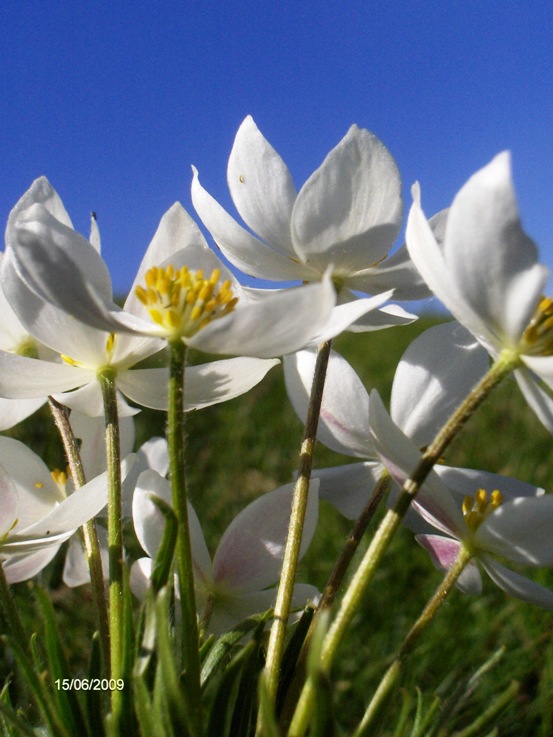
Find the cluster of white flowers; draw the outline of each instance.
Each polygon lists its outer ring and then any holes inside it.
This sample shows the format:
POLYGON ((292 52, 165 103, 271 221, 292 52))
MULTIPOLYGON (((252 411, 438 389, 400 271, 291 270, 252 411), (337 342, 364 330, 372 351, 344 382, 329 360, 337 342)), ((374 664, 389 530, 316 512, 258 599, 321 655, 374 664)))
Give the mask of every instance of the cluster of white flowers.
MULTIPOLYGON (((289 398, 300 418, 306 419, 317 345, 347 330, 358 332, 389 328, 416 320, 416 316, 391 302, 437 296, 456 319, 425 332, 404 354, 394 378, 390 416, 376 391, 369 395, 346 360, 334 352, 330 356, 317 437, 331 449, 360 459, 354 464, 314 470, 304 531, 302 554, 316 531, 319 495, 348 517, 358 517, 383 469, 400 485, 409 477, 424 448, 494 360, 508 356, 523 394, 545 427, 553 433, 553 303, 542 296, 548 271, 539 263, 537 249, 521 228, 507 153, 500 154, 466 183, 449 208, 427 221, 416 189, 407 224, 406 244, 393 251, 403 219, 400 176, 391 154, 373 134, 354 125, 297 193, 286 165, 249 116, 240 126, 228 163, 228 184, 234 205, 247 227, 242 226, 206 192, 194 168, 191 199, 200 218, 229 263, 248 275, 275 282, 298 282, 294 287, 245 288, 210 247, 193 219, 178 202, 163 216, 123 307, 116 305, 94 218, 89 240, 76 232, 58 194, 44 177, 36 180, 10 213, 2 262, 0 348, 0 429, 5 430, 32 414, 50 395, 70 410, 76 435, 81 438, 88 483, 73 492, 71 479, 50 476, 41 460, 19 442, 0 437, 1 524, 0 553, 9 582, 23 581, 39 572, 83 523, 102 514, 107 501, 104 453, 98 449, 99 418, 104 413, 98 375, 109 369, 117 386, 125 460, 125 497, 122 513, 133 517, 137 537, 147 556, 133 563, 132 584, 137 596, 145 592, 165 521, 152 499, 153 494, 171 504, 164 441, 155 441, 133 457, 133 417, 141 407, 167 410, 168 368, 140 368, 141 362, 177 339, 198 350, 233 357, 186 368, 185 409, 198 409, 239 396, 257 384, 282 359, 289 398)), ((451 567, 461 545, 470 550, 473 558, 458 581, 463 591, 478 592, 482 585, 477 562, 508 593, 553 610, 553 594, 497 560, 540 566, 553 564, 553 497, 530 485, 487 472, 438 466, 429 475, 405 519, 439 568, 451 567)), ((254 500, 228 527, 212 560, 193 509, 188 511, 198 606, 211 612, 211 628, 221 632, 248 614, 269 609, 273 603, 289 521, 292 486, 284 486, 254 500)), ((72 586, 86 581, 78 546, 70 547, 64 578, 72 586)), ((312 586, 296 585, 296 605, 318 596, 312 586)))

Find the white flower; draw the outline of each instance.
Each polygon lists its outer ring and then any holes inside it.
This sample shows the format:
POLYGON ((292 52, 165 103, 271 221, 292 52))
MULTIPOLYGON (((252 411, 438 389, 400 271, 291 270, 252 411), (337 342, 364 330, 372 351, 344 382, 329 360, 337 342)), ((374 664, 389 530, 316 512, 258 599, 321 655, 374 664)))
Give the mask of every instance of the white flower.
MULTIPOLYGON (((549 566, 553 564, 553 495, 544 494, 542 490, 519 481, 484 472, 435 466, 434 470, 430 473, 412 504, 426 524, 423 533, 419 523, 416 539, 430 554, 436 566, 448 570, 455 560, 462 546, 472 554, 472 559, 459 577, 458 586, 465 592, 480 593, 483 586, 477 561, 496 584, 508 594, 548 609, 553 609, 553 592, 506 567, 500 560, 531 566, 549 566), (437 530, 437 534, 428 531, 428 526, 437 530)), ((374 391, 371 395, 372 422, 375 442, 381 459, 400 485, 407 479, 420 457, 420 452, 392 421, 386 412, 378 395, 374 391)))
POLYGON ((84 322, 104 335, 123 332, 131 335, 116 335, 115 350, 123 352, 125 365, 151 344, 153 338, 174 339, 179 336, 191 346, 204 351, 262 358, 272 358, 298 349, 313 340, 332 337, 369 310, 377 308, 389 297, 388 293, 342 307, 334 316, 335 292, 328 276, 319 283, 300 288, 259 294, 243 289, 209 247, 198 228, 178 202, 165 215, 139 269, 135 282, 123 310, 113 300, 108 270, 96 249, 70 227, 56 218, 35 192, 34 204, 18 206, 10 218, 10 238, 2 270, 4 288, 17 305, 18 315, 33 333, 45 317, 45 304, 74 318, 75 332, 84 322), (197 301, 189 312, 184 293, 197 301), (175 305, 168 299, 169 291, 175 294, 175 305), (204 298, 204 288, 210 292, 209 299, 204 298), (138 342, 130 350, 129 340, 138 342), (34 298, 34 307, 28 297, 34 298))
MULTIPOLYGON (((4 273, 3 285, 10 302, 29 333, 53 350, 47 361, 0 351, 0 395, 14 399, 41 398, 62 392, 57 398, 66 405, 94 416, 103 414, 101 395, 96 378, 99 371, 109 369, 115 373, 116 387, 127 397, 140 405, 158 409, 166 409, 168 370, 164 368, 135 369, 136 364, 164 348, 164 342, 156 338, 114 333, 97 329, 76 321, 70 311, 38 297, 18 279, 13 269, 7 267, 4 273)), ((45 237, 44 251, 55 251, 61 259, 75 256, 85 272, 89 263, 95 263, 96 285, 111 300, 111 288, 107 270, 99 255, 99 238, 94 219, 91 243, 74 231, 60 199, 46 179, 42 178, 35 182, 11 213, 6 234, 8 262, 19 233, 19 221, 30 209, 36 212, 39 219, 28 227, 47 231, 51 240, 45 237)), ((257 384, 278 361, 249 358, 237 358, 188 368, 186 377, 185 404, 187 409, 200 408, 238 396, 257 384)), ((175 245, 175 233, 190 226, 181 206, 175 206, 162 220, 144 260, 166 257, 170 243, 175 245)), ((65 279, 59 271, 55 277, 59 291, 78 307, 84 298, 71 274, 65 279)), ((136 411, 120 401, 120 415, 131 414, 136 411)), ((136 297, 131 291, 124 307, 135 304, 136 297)))
MULTIPOLYGON (((59 472, 51 474, 41 459, 20 442, 9 438, 0 437, 0 484, 2 491, 0 506, 0 554, 8 581, 13 583, 25 580, 35 575, 53 558, 62 543, 70 537, 76 530, 100 511, 107 502, 107 482, 105 473, 96 477, 79 489, 68 495, 65 490, 66 476, 59 472)), ((131 455, 124 461, 123 476, 127 474, 133 459, 131 455)))
MULTIPOLYGON (((223 535, 212 560, 207 548, 197 515, 189 504, 188 511, 197 601, 200 615, 206 606, 212 609, 209 625, 210 631, 222 633, 243 619, 253 614, 266 611, 274 605, 277 590, 273 587, 279 577, 288 528, 294 484, 290 484, 263 495, 247 506, 232 522, 223 535)), ((131 570, 131 587, 138 596, 143 596, 148 585, 152 563, 160 543, 164 526, 164 519, 151 500, 152 493, 171 504, 170 483, 154 472, 146 471, 140 476, 133 502, 133 518, 138 540, 150 557, 138 560, 131 570)), ((318 512, 317 482, 310 490, 302 542, 301 555, 305 553, 312 539, 317 524, 318 512)), ((317 600, 318 592, 312 585, 295 584, 293 606, 302 607, 310 600, 317 600)))
MULTIPOLYGON (((192 200, 198 214, 229 261, 246 273, 267 280, 299 280, 311 282, 320 280, 330 267, 340 303, 358 298, 355 292, 376 294, 394 289, 395 299, 416 299, 428 296, 428 291, 410 262, 405 246, 392 256, 387 255, 398 235, 402 221, 401 181, 395 162, 386 147, 370 132, 353 125, 343 139, 328 155, 323 163, 297 193, 286 164, 261 133, 249 115, 240 126, 228 162, 228 183, 233 202, 246 224, 256 235, 239 225, 202 187, 195 168, 192 186, 192 200)), ((395 305, 358 319, 353 329, 368 329, 407 322, 416 318, 395 305)))
MULTIPOLYGON (((392 387, 391 409, 394 420, 419 447, 427 445, 456 406, 486 370, 489 361, 486 353, 462 326, 454 322, 432 327, 413 341, 403 355, 397 368, 392 387)), ((332 352, 329 361, 317 436, 322 443, 336 452, 366 460, 361 462, 313 471, 321 483, 320 496, 329 501, 348 518, 357 518, 368 500, 372 489, 383 469, 371 436, 371 410, 368 393, 351 365, 339 354, 332 352)), ((285 358, 284 364, 287 392, 296 412, 303 421, 306 416, 316 357, 315 351, 303 351, 285 358)))
POLYGON ((414 201, 409 217, 406 236, 407 244, 412 260, 433 292, 462 324, 478 339, 494 358, 504 352, 520 362, 515 374, 518 383, 527 400, 545 426, 553 432, 553 401, 539 385, 540 379, 553 389, 553 301, 542 296, 548 274, 547 269, 539 263, 537 248, 522 229, 516 200, 511 181, 509 153, 504 152, 471 177, 456 196, 450 209, 442 247, 436 240, 420 207, 418 189, 414 190, 414 201))

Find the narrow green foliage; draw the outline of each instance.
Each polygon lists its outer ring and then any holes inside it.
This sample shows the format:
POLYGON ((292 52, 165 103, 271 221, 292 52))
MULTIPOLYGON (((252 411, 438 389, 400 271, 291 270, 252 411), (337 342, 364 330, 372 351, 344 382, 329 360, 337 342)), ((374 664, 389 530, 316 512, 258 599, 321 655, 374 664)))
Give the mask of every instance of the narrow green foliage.
POLYGON ((58 687, 60 682, 70 677, 70 671, 58 630, 54 610, 50 599, 46 591, 36 585, 34 591, 40 612, 40 616, 44 626, 44 647, 46 655, 51 687, 55 698, 58 713, 68 733, 77 737, 83 737, 90 734, 76 690, 72 688, 67 689, 58 687))

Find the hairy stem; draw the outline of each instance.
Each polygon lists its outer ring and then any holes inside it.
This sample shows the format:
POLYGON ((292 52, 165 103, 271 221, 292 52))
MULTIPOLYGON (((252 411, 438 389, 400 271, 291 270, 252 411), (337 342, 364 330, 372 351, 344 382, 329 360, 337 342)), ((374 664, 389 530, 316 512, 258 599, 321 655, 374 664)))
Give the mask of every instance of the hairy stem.
MULTIPOLYGON (((92 598, 96 622, 99 634, 100 647, 104 672, 109 675, 110 661, 109 621, 107 604, 104 587, 104 579, 100 548, 96 527, 94 520, 90 520, 81 528, 84 546, 90 573, 92 598)), ((85 476, 77 442, 70 424, 67 409, 53 398, 49 397, 49 404, 52 416, 61 438, 75 489, 81 488, 86 482, 85 476)))

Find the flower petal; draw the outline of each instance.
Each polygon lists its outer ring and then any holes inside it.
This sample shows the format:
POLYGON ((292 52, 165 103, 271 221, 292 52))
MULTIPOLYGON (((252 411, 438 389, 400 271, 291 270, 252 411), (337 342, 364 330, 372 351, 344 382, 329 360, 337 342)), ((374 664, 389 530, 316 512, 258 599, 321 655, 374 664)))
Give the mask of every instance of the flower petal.
POLYGON ((251 276, 274 280, 293 280, 302 279, 305 275, 314 276, 315 272, 306 268, 299 262, 269 247, 238 224, 200 184, 197 170, 193 168, 193 178, 191 190, 192 202, 200 218, 227 259, 235 266, 251 276))
POLYGON ((487 353, 474 339, 468 331, 455 321, 430 328, 413 341, 404 353, 396 370, 391 395, 391 415, 398 426, 420 447, 428 445, 454 410, 488 369, 489 361, 487 353))
POLYGON ((299 350, 325 328, 335 303, 335 291, 329 279, 325 278, 322 282, 280 291, 242 306, 238 305, 236 309, 226 316, 207 325, 187 342, 191 346, 207 352, 267 358, 272 358, 299 350))
MULTIPOLYGON (((375 451, 370 436, 369 413, 369 400, 368 395, 361 381, 349 363, 335 351, 331 351, 328 364, 317 434, 319 440, 334 451, 348 455, 364 458, 375 458, 375 451)), ((302 422, 306 420, 317 354, 314 349, 300 351, 284 358, 284 372, 287 392, 294 408, 302 422)))
POLYGON ((350 519, 357 519, 360 515, 367 503, 377 482, 381 476, 384 467, 378 462, 363 462, 322 469, 315 469, 311 477, 319 479, 319 497, 331 503, 341 514, 350 519))
POLYGON ((553 610, 553 592, 523 576, 512 571, 491 558, 486 556, 480 559, 482 565, 495 584, 508 594, 515 597, 549 610, 553 610))
POLYGON ((516 200, 511 179, 509 152, 503 152, 494 158, 489 164, 472 176, 455 197, 449 213, 444 244, 444 256, 449 273, 453 274, 457 285, 462 289, 464 298, 474 312, 479 315, 507 347, 515 347, 532 316, 542 293, 547 277, 547 269, 538 263, 538 253, 534 244, 522 229, 516 200))
POLYGON ((353 125, 342 140, 328 155, 321 166, 311 175, 298 194, 292 217, 292 234, 296 249, 302 260, 322 272, 332 263, 336 272, 345 276, 372 266, 387 254, 399 233, 402 217, 401 180, 394 159, 379 139, 368 131, 353 125))
POLYGON ((538 497, 520 497, 502 503, 493 513, 488 516, 475 532, 474 541, 478 547, 486 551, 513 561, 536 566, 553 565, 553 536, 550 532, 553 528, 553 495, 546 494, 538 497))
MULTIPOLYGON (((461 544, 456 540, 437 535, 416 535, 415 540, 428 552, 435 567, 440 570, 449 570, 453 565, 461 549, 461 544)), ((459 589, 465 593, 474 594, 480 594, 482 590, 482 582, 481 575, 475 562, 469 561, 458 579, 456 584, 459 589)))
MULTIPOLYGON (((288 530, 294 488, 294 484, 288 484, 264 495, 252 502, 235 517, 223 535, 214 558, 214 579, 217 584, 240 593, 253 592, 275 583, 279 577, 288 530)), ((301 546, 300 557, 304 554, 312 539, 318 518, 318 482, 313 480, 310 487, 301 546)))
POLYGON ((229 190, 236 208, 247 225, 273 249, 292 259, 297 257, 292 244, 290 229, 292 211, 297 194, 288 168, 282 159, 260 132, 250 115, 240 124, 229 159, 227 174, 229 190))
POLYGON ((45 403, 46 397, 41 398, 25 399, 0 399, 0 431, 4 431, 11 428, 31 415, 45 403))

